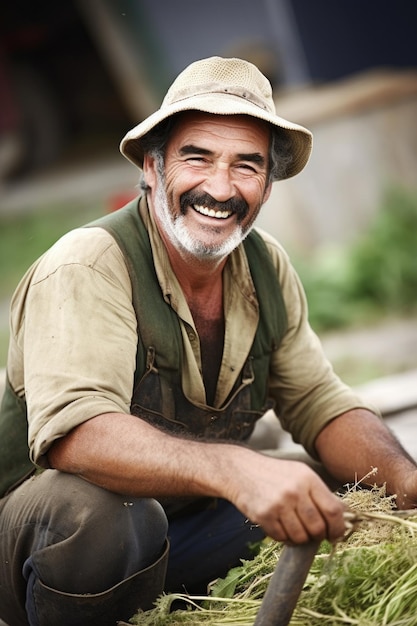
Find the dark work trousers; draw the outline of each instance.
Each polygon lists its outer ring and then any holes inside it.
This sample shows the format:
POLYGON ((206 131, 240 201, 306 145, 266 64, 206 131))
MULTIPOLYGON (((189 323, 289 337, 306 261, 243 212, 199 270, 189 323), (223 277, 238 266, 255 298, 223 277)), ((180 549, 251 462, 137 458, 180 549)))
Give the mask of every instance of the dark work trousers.
POLYGON ((78 477, 48 469, 40 475, 27 481, 0 501, 0 617, 10 626, 114 626, 118 620, 128 620, 139 608, 152 609, 153 601, 163 590, 167 557, 167 520, 161 505, 153 499, 135 499, 115 494, 95 486, 78 477))
POLYGON ((201 512, 179 518, 170 522, 169 531, 170 554, 165 586, 165 592, 177 592, 195 595, 206 594, 208 583, 219 577, 224 577, 230 568, 240 565, 242 559, 250 560, 254 555, 253 545, 262 540, 266 536, 261 528, 252 524, 230 503, 224 500, 217 500, 217 506, 201 512))
POLYGON ((220 500, 214 508, 175 519, 169 525, 162 507, 154 500, 120 496, 95 486, 77 477, 52 470, 48 470, 28 481, 0 501, 0 617, 10 626, 114 626, 118 620, 126 621, 140 609, 148 610, 164 589, 169 592, 205 593, 209 582, 253 555, 248 545, 264 538, 263 530, 252 525, 230 503, 220 500), (168 539, 171 547, 167 567, 168 539))

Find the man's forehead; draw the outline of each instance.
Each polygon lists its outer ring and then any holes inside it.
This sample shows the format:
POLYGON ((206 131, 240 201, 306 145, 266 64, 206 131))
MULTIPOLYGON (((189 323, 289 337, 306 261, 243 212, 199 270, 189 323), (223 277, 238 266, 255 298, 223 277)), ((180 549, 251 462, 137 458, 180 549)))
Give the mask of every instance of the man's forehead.
POLYGON ((244 115, 221 115, 208 113, 197 111, 188 111, 179 114, 171 133, 171 138, 181 135, 184 139, 188 136, 197 136, 205 131, 212 131, 227 134, 229 130, 233 135, 240 135, 244 138, 262 142, 266 139, 268 142, 271 135, 271 128, 268 123, 253 117, 244 115))

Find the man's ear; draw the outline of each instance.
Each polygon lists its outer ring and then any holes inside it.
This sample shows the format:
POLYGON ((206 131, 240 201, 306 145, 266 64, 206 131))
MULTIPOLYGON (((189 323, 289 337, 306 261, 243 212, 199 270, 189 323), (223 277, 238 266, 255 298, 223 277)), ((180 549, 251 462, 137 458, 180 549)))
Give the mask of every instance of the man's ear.
POLYGON ((143 167, 142 167, 144 179, 147 185, 151 188, 155 188, 156 178, 156 164, 155 160, 152 156, 145 152, 143 163, 143 167))
POLYGON ((272 189, 272 182, 270 182, 266 188, 264 193, 263 200, 263 204, 266 203, 270 196, 272 189))

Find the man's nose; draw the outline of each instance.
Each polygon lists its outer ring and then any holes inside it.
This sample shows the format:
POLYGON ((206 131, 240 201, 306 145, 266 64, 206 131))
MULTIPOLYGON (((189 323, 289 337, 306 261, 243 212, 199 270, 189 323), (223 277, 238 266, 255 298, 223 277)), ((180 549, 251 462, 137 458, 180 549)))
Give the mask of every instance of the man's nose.
POLYGON ((203 186, 205 192, 211 195, 212 197, 220 202, 223 202, 229 199, 235 195, 235 190, 229 166, 221 163, 215 166, 209 173, 203 186))

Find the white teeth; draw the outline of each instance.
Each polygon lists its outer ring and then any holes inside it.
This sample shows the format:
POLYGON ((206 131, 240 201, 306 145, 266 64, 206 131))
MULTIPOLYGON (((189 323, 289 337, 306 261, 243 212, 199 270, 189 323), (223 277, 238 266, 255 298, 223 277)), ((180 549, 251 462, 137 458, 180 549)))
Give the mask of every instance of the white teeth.
POLYGON ((214 209, 210 209, 206 207, 198 205, 194 205, 194 209, 198 212, 202 214, 210 217, 214 217, 220 219, 225 219, 229 217, 232 213, 233 212, 225 211, 215 211, 214 209))

